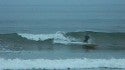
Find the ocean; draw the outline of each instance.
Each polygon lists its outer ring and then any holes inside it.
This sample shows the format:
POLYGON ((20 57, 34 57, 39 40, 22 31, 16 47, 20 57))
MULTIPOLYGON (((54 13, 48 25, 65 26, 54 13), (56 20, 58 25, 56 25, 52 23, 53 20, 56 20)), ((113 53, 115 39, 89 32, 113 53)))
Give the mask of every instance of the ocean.
POLYGON ((125 68, 125 54, 124 56, 125 50, 125 1, 123 0, 0 0, 0 70, 124 70, 125 68), (90 38, 87 44, 85 42, 84 44, 85 37, 87 34, 90 38))

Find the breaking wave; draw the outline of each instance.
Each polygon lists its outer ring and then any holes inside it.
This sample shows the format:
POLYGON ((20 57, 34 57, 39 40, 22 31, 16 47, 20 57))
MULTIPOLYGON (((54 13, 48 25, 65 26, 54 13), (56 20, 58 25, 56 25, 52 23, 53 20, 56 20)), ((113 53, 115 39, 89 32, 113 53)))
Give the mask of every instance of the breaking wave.
POLYGON ((88 58, 80 59, 58 59, 60 60, 56 59, 55 60, 43 59, 31 59, 27 60, 17 59, 5 59, 1 58, 0 61, 0 69, 68 69, 66 68, 74 69, 89 68, 93 69, 94 68, 125 68, 125 59, 86 59, 88 58))
POLYGON ((30 40, 41 41, 43 41, 49 39, 53 39, 53 42, 56 43, 61 43, 65 44, 69 43, 73 40, 76 40, 72 38, 70 38, 65 36, 65 32, 58 32, 54 34, 17 34, 19 35, 30 40))
POLYGON ((87 34, 89 34, 91 39, 90 42, 91 43, 95 43, 93 44, 100 45, 98 46, 102 48, 121 49, 125 49, 124 44, 125 46, 125 33, 112 33, 96 32, 90 32, 92 31, 84 32, 60 32, 60 31, 54 34, 34 34, 20 33, 16 33, 4 34, 0 34, 0 51, 2 47, 3 50, 3 47, 7 49, 8 48, 12 50, 12 49, 16 50, 15 49, 19 50, 20 49, 37 49, 41 48, 42 45, 42 48, 46 48, 44 47, 50 48, 50 46, 57 44, 67 45, 72 44, 72 45, 77 44, 81 45, 83 43, 84 37, 87 34))

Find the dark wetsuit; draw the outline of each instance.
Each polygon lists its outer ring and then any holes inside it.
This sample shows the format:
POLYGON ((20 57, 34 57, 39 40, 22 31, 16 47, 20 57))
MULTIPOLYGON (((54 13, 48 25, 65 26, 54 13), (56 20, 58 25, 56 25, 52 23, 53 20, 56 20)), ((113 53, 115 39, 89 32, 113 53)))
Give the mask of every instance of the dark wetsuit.
POLYGON ((87 35, 86 34, 84 41, 84 42, 88 43, 88 41, 90 37, 87 35))

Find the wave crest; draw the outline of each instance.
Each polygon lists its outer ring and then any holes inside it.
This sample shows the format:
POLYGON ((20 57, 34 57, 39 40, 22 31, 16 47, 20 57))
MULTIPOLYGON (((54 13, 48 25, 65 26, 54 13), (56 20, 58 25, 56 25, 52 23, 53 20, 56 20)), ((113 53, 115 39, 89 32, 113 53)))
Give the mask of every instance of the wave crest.
POLYGON ((25 34, 27 33, 21 34, 17 34, 19 35, 30 40, 41 41, 39 40, 43 41, 49 39, 53 39, 54 41, 54 43, 61 43, 66 44, 72 41, 73 40, 75 39, 71 38, 65 36, 65 32, 59 32, 61 31, 58 32, 54 34, 25 34))

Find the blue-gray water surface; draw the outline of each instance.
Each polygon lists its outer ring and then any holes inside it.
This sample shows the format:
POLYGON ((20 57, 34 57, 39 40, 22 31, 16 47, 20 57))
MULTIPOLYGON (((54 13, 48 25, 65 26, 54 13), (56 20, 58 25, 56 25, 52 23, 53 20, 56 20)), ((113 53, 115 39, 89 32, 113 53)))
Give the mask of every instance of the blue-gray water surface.
POLYGON ((90 31, 109 32, 125 32, 125 9, 124 10, 125 5, 125 1, 123 0, 109 0, 111 1, 103 0, 90 0, 92 1, 84 0, 36 0, 38 1, 32 0, 9 0, 11 1, 5 0, 0 0, 0 33, 42 33, 54 33, 58 31, 63 31, 67 32, 72 31, 90 31))
POLYGON ((124 70, 125 68, 125 54, 124 56, 125 50, 125 1, 123 0, 0 0, 0 63, 0 69, 5 70, 3 69, 26 70, 24 69, 33 70, 43 70, 50 69, 71 70, 101 70, 124 70), (96 43, 96 47, 93 48, 93 46, 89 48, 85 48, 87 47, 80 44, 73 43, 76 42, 81 43, 84 39, 85 34, 89 34, 91 39, 92 45, 96 43))

